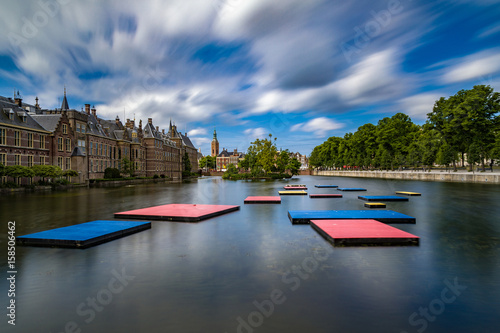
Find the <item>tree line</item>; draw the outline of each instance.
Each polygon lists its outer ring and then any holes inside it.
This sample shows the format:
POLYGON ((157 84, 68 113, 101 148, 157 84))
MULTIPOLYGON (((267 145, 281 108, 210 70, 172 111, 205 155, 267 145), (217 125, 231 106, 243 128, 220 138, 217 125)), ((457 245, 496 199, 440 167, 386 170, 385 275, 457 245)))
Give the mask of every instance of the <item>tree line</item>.
POLYGON ((457 171, 457 164, 468 162, 470 171, 477 163, 485 170, 487 162, 492 169, 495 160, 500 160, 500 93, 496 92, 490 86, 478 85, 469 90, 462 90, 447 98, 442 97, 435 102, 432 112, 428 113, 426 122, 422 125, 414 124, 410 117, 402 113, 381 119, 376 125, 369 123, 361 126, 353 133, 347 133, 342 137, 331 137, 313 149, 308 162, 311 167, 323 167, 347 169, 391 169, 407 167, 418 167, 429 168, 435 164, 451 166, 457 171))
POLYGON ((29 178, 38 177, 41 179, 39 183, 44 185, 46 183, 46 179, 50 179, 53 181, 58 178, 63 177, 71 177, 78 176, 78 172, 71 170, 63 170, 57 166, 49 165, 34 165, 30 167, 18 165, 9 166, 5 166, 0 163, 0 177, 4 176, 11 177, 16 181, 22 178, 29 178))

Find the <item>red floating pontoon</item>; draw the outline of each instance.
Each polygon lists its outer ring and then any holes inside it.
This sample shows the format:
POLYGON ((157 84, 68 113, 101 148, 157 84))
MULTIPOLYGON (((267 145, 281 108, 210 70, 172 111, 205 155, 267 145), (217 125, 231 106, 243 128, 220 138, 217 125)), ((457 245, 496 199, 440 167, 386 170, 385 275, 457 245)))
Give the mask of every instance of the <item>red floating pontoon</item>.
POLYGON ((279 196, 248 196, 244 201, 245 204, 268 203, 281 204, 281 197, 279 196))
POLYGON ((356 220, 350 219, 348 220, 311 220, 310 223, 314 229, 329 241, 335 245, 411 245, 419 245, 419 237, 372 219, 364 219, 356 220))
POLYGON ((169 204, 164 205, 116 213, 113 215, 117 218, 137 219, 158 220, 189 222, 195 222, 234 211, 239 210, 240 206, 236 205, 222 205, 188 204, 169 204))

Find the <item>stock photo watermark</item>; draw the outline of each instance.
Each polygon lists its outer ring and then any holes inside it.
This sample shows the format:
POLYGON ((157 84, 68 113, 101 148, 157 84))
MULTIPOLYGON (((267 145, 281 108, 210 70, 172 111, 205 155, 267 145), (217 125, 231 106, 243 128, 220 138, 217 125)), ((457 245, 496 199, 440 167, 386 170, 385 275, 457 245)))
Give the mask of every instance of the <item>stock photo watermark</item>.
POLYGON ((109 280, 105 287, 101 288, 93 297, 90 296, 76 306, 75 312, 83 322, 79 324, 78 322, 73 320, 66 322, 62 330, 56 333, 81 333, 82 329, 83 323, 88 324, 92 323, 98 315, 100 313, 113 301, 114 295, 120 294, 136 277, 128 274, 125 272, 125 268, 122 268, 121 273, 114 269, 110 272, 112 276, 109 280))
MULTIPOLYGON (((440 295, 429 302, 429 304, 425 307, 419 307, 418 311, 413 312, 408 319, 410 326, 415 327, 417 333, 423 333, 428 328, 429 324, 436 321, 438 316, 442 314, 446 310, 446 306, 456 301, 463 291, 467 289, 467 286, 460 284, 456 276, 453 281, 445 280, 444 281, 445 286, 441 291, 440 295)), ((401 331, 401 333, 410 333, 406 331, 401 331)))
POLYGON ((400 0, 389 0, 387 4, 387 8, 377 11, 371 10, 370 14, 372 18, 363 24, 354 27, 353 29, 355 33, 353 38, 340 44, 340 47, 345 58, 348 63, 352 62, 352 57, 358 54, 373 41, 372 40, 383 33, 384 29, 390 25, 394 16, 400 14, 404 8, 400 0))
POLYGON ((271 317, 278 305, 284 304, 287 300, 287 293, 296 291, 300 288, 302 281, 308 280, 313 273, 319 268, 321 262, 325 262, 333 251, 333 247, 326 247, 315 251, 312 256, 305 257, 299 265, 293 265, 282 274, 281 281, 284 285, 284 289, 276 288, 271 291, 268 298, 263 300, 254 300, 252 303, 256 311, 252 311, 245 316, 238 316, 236 319, 237 324, 236 329, 236 333, 252 333, 257 328, 263 325, 266 318, 271 317))
POLYGON ((10 31, 8 35, 8 39, 13 46, 19 46, 27 43, 38 35, 39 31, 45 27, 49 23, 51 19, 55 17, 59 14, 61 7, 73 1, 74 0, 40 0, 36 2, 38 11, 37 9, 32 16, 28 18, 24 16, 20 18, 22 22, 19 33, 10 31))
POLYGON ((16 221, 9 221, 7 225, 8 230, 7 233, 8 242, 7 243, 7 274, 8 288, 7 295, 9 302, 8 301, 7 312, 8 324, 15 326, 16 322, 16 277, 17 273, 16 262, 16 221))

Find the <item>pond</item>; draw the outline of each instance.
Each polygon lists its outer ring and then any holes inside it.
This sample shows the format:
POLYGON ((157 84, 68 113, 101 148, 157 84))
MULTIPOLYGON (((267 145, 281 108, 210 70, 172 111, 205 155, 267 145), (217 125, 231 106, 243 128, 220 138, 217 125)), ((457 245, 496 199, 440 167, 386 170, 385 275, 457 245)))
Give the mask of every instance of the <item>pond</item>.
MULTIPOLYGON (((9 281, 1 279, 3 318, 1 332, 299 332, 497 332, 500 323, 500 186, 494 185, 405 181, 339 177, 300 176, 284 181, 225 181, 218 177, 206 177, 182 183, 168 183, 0 196, 1 241, 3 250, 7 254, 7 222, 15 220, 17 236, 95 220, 114 220, 112 213, 170 203, 223 204, 240 205, 240 210, 196 223, 153 221, 151 229, 83 250, 17 246, 16 251, 16 326, 7 325, 7 314, 9 281), (334 184, 343 187, 362 187, 368 189, 361 195, 393 195, 396 190, 422 192, 422 197, 409 197, 409 202, 387 202, 387 208, 416 218, 416 224, 393 224, 398 228, 420 237, 420 246, 368 247, 334 247, 308 225, 292 225, 287 216, 288 210, 364 209, 364 201, 357 199, 361 192, 340 192, 333 188, 315 188, 314 184, 334 184), (307 196, 283 196, 281 204, 242 204, 249 195, 275 195, 287 184, 307 184, 309 193, 343 193, 343 199, 312 199, 307 196)), ((3 276, 7 276, 7 255, 1 255, 3 276)))

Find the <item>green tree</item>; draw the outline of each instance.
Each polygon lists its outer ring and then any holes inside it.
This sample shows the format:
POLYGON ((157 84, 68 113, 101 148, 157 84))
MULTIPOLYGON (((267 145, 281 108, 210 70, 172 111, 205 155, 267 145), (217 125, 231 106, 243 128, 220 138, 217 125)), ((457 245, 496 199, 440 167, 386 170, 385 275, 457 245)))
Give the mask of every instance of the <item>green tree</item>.
MULTIPOLYGON (((484 166, 484 159, 494 144, 495 140, 494 131, 496 122, 498 124, 498 112, 500 112, 500 94, 496 92, 489 86, 482 85, 478 85, 469 90, 461 90, 447 99, 443 97, 435 103, 434 107, 432 112, 428 114, 428 123, 441 133, 446 143, 450 146, 453 151, 459 152, 462 156, 462 166, 464 161, 464 155, 469 151, 469 147, 475 142, 473 153, 478 155, 484 166)), ((456 165, 454 161, 454 168, 456 171, 456 165)))
POLYGON ((120 170, 123 174, 128 175, 131 177, 132 177, 135 171, 135 166, 133 162, 127 157, 125 157, 121 160, 120 167, 121 167, 120 170))
POLYGON ((4 176, 5 166, 2 164, 0 164, 0 177, 4 176))
POLYGON ((191 172, 191 164, 188 153, 186 151, 182 159, 183 166, 183 170, 191 172))
POLYGON ((20 178, 30 178, 34 176, 33 172, 29 167, 17 165, 13 165, 15 166, 9 166, 5 167, 4 172, 5 175, 14 178, 16 182, 18 182, 20 178))
POLYGON ((286 169, 290 170, 291 175, 298 175, 301 165, 300 161, 295 157, 290 159, 286 168, 286 169))
POLYGON ((213 157, 209 155, 202 157, 199 162, 199 167, 202 168, 214 169, 216 166, 216 157, 213 157))
POLYGON ((276 138, 272 141, 272 134, 269 134, 269 139, 257 139, 252 143, 248 149, 247 156, 250 155, 250 157, 255 156, 255 161, 254 165, 260 165, 264 170, 266 174, 272 171, 272 168, 275 166, 277 154, 277 150, 275 142, 276 138))
POLYGON ((276 168, 277 172, 282 173, 284 173, 286 170, 289 164, 290 160, 290 154, 288 150, 282 150, 278 155, 276 161, 276 168))

